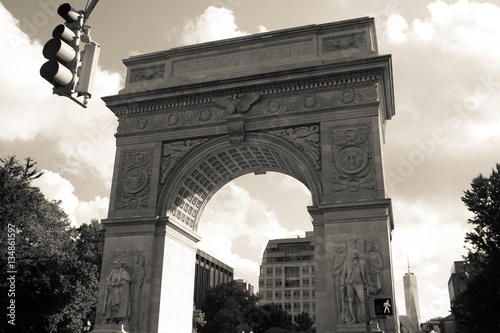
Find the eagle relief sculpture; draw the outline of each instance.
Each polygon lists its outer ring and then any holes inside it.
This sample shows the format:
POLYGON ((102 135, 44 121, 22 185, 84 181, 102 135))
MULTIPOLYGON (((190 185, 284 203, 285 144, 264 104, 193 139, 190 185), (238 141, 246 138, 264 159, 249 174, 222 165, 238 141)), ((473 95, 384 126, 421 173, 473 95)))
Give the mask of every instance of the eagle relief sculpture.
POLYGON ((249 110, 250 106, 258 100, 260 96, 259 92, 247 94, 242 95, 234 94, 230 96, 226 96, 216 97, 213 98, 213 102, 222 107, 226 109, 227 113, 230 115, 237 114, 241 114, 249 110))

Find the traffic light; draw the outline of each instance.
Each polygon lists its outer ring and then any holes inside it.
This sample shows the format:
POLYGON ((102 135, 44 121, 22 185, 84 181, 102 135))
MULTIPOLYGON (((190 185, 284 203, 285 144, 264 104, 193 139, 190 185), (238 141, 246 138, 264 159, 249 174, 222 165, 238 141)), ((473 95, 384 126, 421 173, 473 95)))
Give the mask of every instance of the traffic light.
MULTIPOLYGON (((48 61, 40 68, 40 75, 54 86, 53 93, 70 98, 81 106, 86 107, 87 101, 91 96, 94 74, 97 67, 97 63, 100 49, 99 45, 91 40, 89 33, 91 28, 84 24, 90 15, 90 11, 85 12, 75 10, 69 3, 65 3, 58 7, 57 12, 66 22, 57 26, 53 31, 52 36, 53 38, 46 43, 43 49, 43 55, 48 61), (83 104, 72 95, 77 93, 77 97, 84 96, 83 104)), ((94 1, 94 6, 98 2, 94 1)))

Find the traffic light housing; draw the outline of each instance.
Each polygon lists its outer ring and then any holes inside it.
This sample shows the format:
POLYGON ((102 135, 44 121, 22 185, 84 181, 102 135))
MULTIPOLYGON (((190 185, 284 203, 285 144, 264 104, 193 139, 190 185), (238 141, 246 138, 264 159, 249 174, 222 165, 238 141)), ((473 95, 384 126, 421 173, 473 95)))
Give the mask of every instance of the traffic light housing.
POLYGON ((53 93, 62 96, 68 97, 82 106, 86 107, 87 101, 91 96, 91 92, 100 49, 99 45, 91 40, 89 33, 91 28, 85 25, 86 18, 84 11, 76 11, 69 3, 65 3, 58 7, 57 13, 65 20, 65 23, 59 25, 53 30, 52 37, 44 46, 42 54, 48 61, 40 68, 40 75, 54 86, 53 93), (84 96, 83 103, 73 97, 74 93, 77 97, 84 96))

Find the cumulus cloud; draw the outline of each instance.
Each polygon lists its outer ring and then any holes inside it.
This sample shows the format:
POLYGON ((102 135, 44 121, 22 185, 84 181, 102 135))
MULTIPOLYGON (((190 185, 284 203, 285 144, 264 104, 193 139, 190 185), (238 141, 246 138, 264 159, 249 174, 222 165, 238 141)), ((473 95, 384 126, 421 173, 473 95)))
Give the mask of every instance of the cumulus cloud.
POLYGON ((40 188, 47 198, 49 200, 61 201, 61 207, 68 215, 73 226, 77 226, 84 223, 88 223, 94 218, 101 219, 107 215, 107 211, 109 204, 109 199, 96 196, 93 200, 87 201, 81 201, 75 194, 75 189, 71 182, 58 174, 48 170, 43 170, 43 176, 33 181, 33 185, 40 188))
MULTIPOLYGON (((236 23, 235 16, 231 10, 224 8, 218 8, 213 6, 209 6, 204 13, 193 19, 187 21, 182 30, 182 42, 184 45, 188 45, 235 37, 245 36, 250 33, 240 30, 236 23)), ((258 32, 266 32, 267 28, 259 24, 258 28, 258 32)))

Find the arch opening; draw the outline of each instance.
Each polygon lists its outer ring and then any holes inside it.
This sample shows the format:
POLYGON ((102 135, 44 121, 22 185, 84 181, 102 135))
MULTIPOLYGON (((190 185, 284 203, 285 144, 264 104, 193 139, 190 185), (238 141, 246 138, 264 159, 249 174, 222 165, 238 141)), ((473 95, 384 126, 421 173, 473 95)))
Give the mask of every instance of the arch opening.
POLYGON ((306 186, 310 190, 312 205, 320 202, 322 194, 320 178, 313 161, 296 146, 287 141, 268 134, 256 133, 250 133, 242 144, 232 145, 226 136, 204 142, 191 151, 175 168, 167 178, 160 197, 159 215, 167 216, 184 224, 194 231, 197 229, 201 213, 211 197, 222 187, 232 180, 249 173, 262 174, 269 172, 277 172, 291 176, 306 186))
POLYGON ((311 193, 303 184, 293 178, 283 174, 274 172, 270 172, 265 175, 258 175, 248 174, 237 178, 220 188, 210 200, 201 214, 199 225, 197 232, 202 239, 196 246, 201 250, 213 256, 234 268, 235 278, 243 278, 257 288, 259 280, 259 269, 264 251, 269 240, 274 239, 305 237, 305 233, 314 230, 307 207, 311 202, 311 193))

